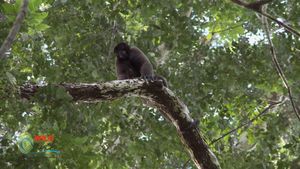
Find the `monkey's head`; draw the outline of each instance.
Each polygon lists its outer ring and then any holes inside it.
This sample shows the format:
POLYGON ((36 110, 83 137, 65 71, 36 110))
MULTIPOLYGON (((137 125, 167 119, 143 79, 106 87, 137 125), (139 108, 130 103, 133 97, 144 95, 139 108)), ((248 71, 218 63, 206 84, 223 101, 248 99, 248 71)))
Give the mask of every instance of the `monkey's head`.
POLYGON ((129 59, 130 47, 129 45, 123 42, 122 42, 117 45, 116 46, 114 49, 114 53, 116 54, 118 58, 124 60, 129 59))

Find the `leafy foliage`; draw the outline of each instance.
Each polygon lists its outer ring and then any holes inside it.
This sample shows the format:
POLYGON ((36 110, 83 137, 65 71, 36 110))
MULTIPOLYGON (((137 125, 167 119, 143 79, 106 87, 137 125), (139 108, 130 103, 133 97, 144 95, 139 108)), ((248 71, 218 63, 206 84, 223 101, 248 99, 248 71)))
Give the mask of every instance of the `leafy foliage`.
MULTIPOLYGON (((155 109, 144 107, 138 98, 126 98, 109 102, 103 102, 95 104, 73 103, 66 92, 51 85, 63 82, 103 82, 115 79, 113 46, 122 41, 126 41, 142 49, 149 57, 157 72, 168 79, 171 88, 187 105, 193 117, 200 120, 200 129, 208 143, 258 115, 267 106, 269 101, 275 101, 288 96, 287 92, 275 70, 260 19, 251 11, 235 5, 229 1, 157 1, 144 1, 138 0, 122 1, 88 0, 84 1, 68 0, 30 0, 29 11, 7 59, 0 61, 0 141, 1 151, 0 165, 4 168, 84 168, 182 168, 189 157, 179 140, 175 129, 155 109), (62 151, 62 158, 29 158, 18 150, 16 143, 17 136, 27 131, 33 135, 54 134, 55 139, 54 143, 36 143, 33 151, 48 149, 56 149, 62 151), (47 89, 38 93, 33 101, 21 100, 18 94, 18 87, 27 83, 50 84, 47 89)), ((288 100, 281 105, 273 109, 265 115, 210 146, 216 154, 222 168, 289 168, 293 169, 300 168, 300 125, 288 100)), ((272 22, 270 27, 274 33, 272 39, 277 51, 280 63, 293 91, 296 102, 299 106, 300 60, 300 39, 285 31, 272 22)), ((274 0, 268 7, 268 11, 278 18, 285 18, 295 29, 300 30, 299 20, 300 6, 298 0, 284 1, 274 0)), ((0 20, 0 43, 6 38, 20 7, 21 0, 15 2, 1 1, 0 14, 5 15, 5 20, 0 20)), ((191 162, 186 166, 196 168, 191 162)))

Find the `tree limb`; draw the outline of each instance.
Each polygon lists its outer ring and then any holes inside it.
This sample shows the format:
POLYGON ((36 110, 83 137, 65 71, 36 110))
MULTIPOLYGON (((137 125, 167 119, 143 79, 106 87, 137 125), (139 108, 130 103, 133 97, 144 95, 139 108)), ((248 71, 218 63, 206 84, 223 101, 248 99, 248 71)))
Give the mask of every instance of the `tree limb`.
POLYGON ((5 57, 5 53, 10 49, 13 42, 21 26, 21 24, 24 19, 27 12, 27 9, 29 0, 24 0, 23 3, 23 4, 17 16, 12 28, 11 29, 8 35, 2 45, 0 49, 0 59, 6 58, 5 57))
POLYGON ((297 108, 296 107, 295 101, 294 101, 291 87, 290 87, 283 71, 281 67, 277 58, 276 51, 273 43, 271 38, 271 34, 269 28, 268 22, 266 18, 264 16, 262 19, 263 24, 266 34, 270 47, 271 55, 273 64, 275 65, 276 70, 284 85, 287 90, 289 97, 290 100, 295 114, 299 121, 300 121, 300 114, 297 108))
MULTIPOLYGON (((203 138, 198 131, 197 127, 194 123, 194 120, 190 117, 188 107, 178 99, 170 89, 164 87, 160 81, 148 82, 147 84, 144 80, 138 79, 131 79, 127 80, 119 80, 103 83, 91 83, 93 84, 82 83, 78 84, 66 83, 55 86, 64 88, 72 97, 74 101, 94 102, 106 100, 111 100, 123 97, 140 97, 150 102, 152 107, 156 107, 163 115, 169 119, 176 128, 182 142, 186 147, 195 165, 200 169, 219 169, 220 167, 215 155, 209 149, 203 138)), ((28 99, 35 95, 38 90, 48 86, 29 85, 25 85, 20 88, 21 97, 28 99)))
POLYGON ((230 0, 234 3, 246 8, 254 11, 262 15, 275 22, 279 25, 283 27, 288 31, 299 37, 300 37, 300 33, 298 31, 284 23, 278 20, 274 17, 267 13, 261 10, 261 7, 266 4, 272 1, 270 0, 262 0, 252 3, 245 3, 244 1, 240 0, 230 0))
POLYGON ((248 126, 260 117, 265 114, 271 109, 277 105, 280 104, 282 104, 284 101, 285 100, 271 103, 263 110, 257 115, 253 118, 237 127, 224 134, 218 138, 213 140, 208 144, 211 145, 217 142, 225 137, 241 128, 248 126))

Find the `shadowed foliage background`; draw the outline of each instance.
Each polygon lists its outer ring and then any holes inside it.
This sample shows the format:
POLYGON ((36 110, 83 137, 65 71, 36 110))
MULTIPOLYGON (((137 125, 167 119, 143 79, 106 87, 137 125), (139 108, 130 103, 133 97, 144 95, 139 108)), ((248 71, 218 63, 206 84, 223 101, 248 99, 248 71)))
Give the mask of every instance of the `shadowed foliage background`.
MULTIPOLYGON (((113 47, 120 41, 125 41, 142 49, 152 62, 157 73, 166 77, 170 84, 170 88, 188 107, 193 117, 200 120, 199 128, 206 138, 208 143, 253 118, 268 105, 269 101, 276 101, 289 96, 273 66, 269 48, 259 16, 252 11, 242 8, 227 0, 181 1, 138 0, 120 1, 88 0, 84 1, 68 0, 30 0, 29 11, 7 59, 0 61, 0 163, 1 168, 91 168, 181 168, 185 165, 191 168, 196 168, 192 163, 185 164, 189 157, 177 136, 175 128, 166 121, 157 110, 144 107, 139 99, 129 98, 93 104, 71 102, 70 98, 63 90, 51 87, 43 91, 32 101, 20 100, 18 93, 18 87, 26 83, 51 84, 66 82, 74 83, 83 82, 104 82, 116 79, 115 74, 113 47), (56 149, 62 151, 62 158, 56 159, 39 157, 29 158, 22 154, 16 145, 17 136, 26 131, 33 135, 54 135, 54 143, 35 143, 33 151, 48 149, 56 149)), ((300 123, 294 113, 289 100, 273 109, 250 125, 235 132, 210 146, 224 169, 238 168, 289 168, 293 169, 300 168, 300 123)), ((272 39, 277 51, 279 62, 293 91, 293 96, 299 108, 300 98, 300 39, 270 21, 270 26, 273 33, 272 39)), ((267 12, 283 21, 300 31, 300 3, 296 0, 284 1, 274 0, 268 5, 267 12)), ((2 0, 0 8, 0 43, 4 41, 20 8, 20 0, 14 3, 7 0, 2 0)))

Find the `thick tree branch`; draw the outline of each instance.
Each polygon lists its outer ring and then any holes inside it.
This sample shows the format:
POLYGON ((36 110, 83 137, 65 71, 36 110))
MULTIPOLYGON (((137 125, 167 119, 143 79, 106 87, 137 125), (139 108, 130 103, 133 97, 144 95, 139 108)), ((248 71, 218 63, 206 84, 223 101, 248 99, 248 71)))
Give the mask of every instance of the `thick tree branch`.
POLYGON ((23 3, 23 4, 17 16, 12 28, 11 29, 7 37, 3 43, 0 49, 0 59, 6 58, 5 57, 5 52, 10 49, 13 42, 21 26, 21 24, 24 19, 27 12, 27 9, 29 0, 24 0, 23 3))
MULTIPOLYGON (((182 142, 186 147, 197 168, 206 169, 216 169, 220 168, 217 160, 213 153, 209 149, 203 138, 198 131, 194 121, 190 116, 187 106, 178 99, 174 94, 174 93, 167 88, 163 87, 162 83, 158 81, 146 83, 144 80, 136 79, 132 79, 128 80, 119 80, 103 83, 83 84, 61 84, 56 87, 63 87, 72 97, 74 101, 94 101, 92 102, 107 100, 111 100, 126 96, 131 96, 140 97, 148 101, 150 106, 155 107, 160 110, 163 115, 169 119, 176 128, 182 142)), ((47 86, 25 85, 20 90, 21 97, 28 99, 33 96, 41 88, 43 88, 47 86)))
POLYGON ((244 1, 240 0, 230 0, 234 3, 246 8, 254 11, 262 15, 275 22, 279 25, 283 27, 288 31, 300 37, 300 33, 298 31, 284 23, 280 21, 274 17, 267 13, 261 10, 262 6, 272 1, 270 0, 262 0, 252 3, 245 3, 244 1))

